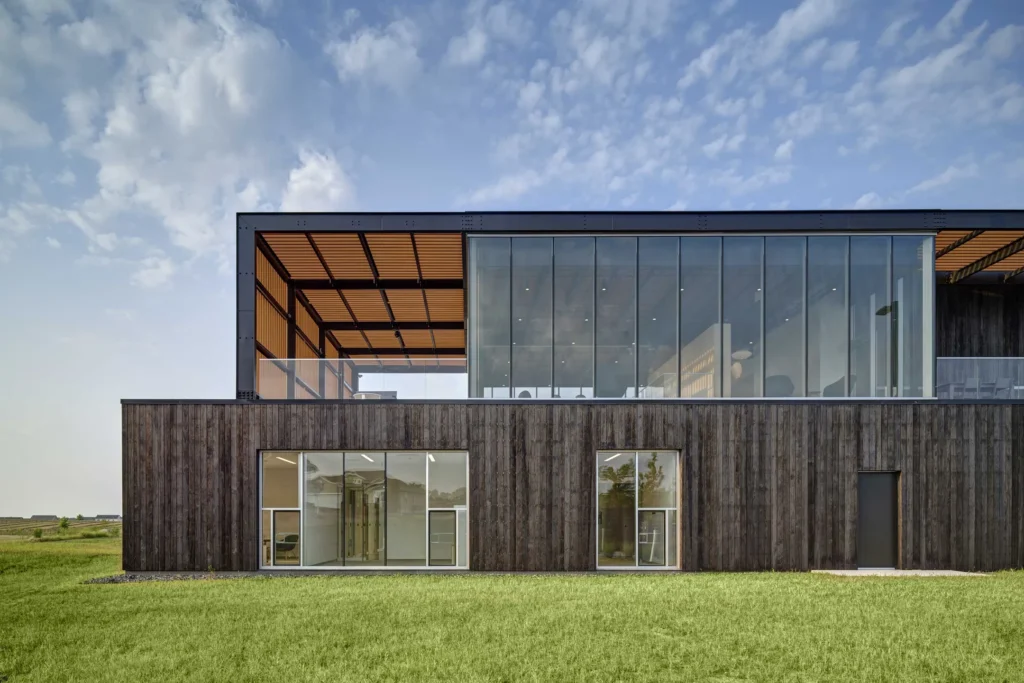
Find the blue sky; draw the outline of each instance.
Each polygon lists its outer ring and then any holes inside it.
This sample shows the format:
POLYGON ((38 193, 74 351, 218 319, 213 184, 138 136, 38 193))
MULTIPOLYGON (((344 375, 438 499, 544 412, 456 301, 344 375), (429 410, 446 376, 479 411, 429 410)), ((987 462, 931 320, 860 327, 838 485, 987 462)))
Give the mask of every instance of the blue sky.
POLYGON ((673 0, 465 1, 341 3, 229 2, 9 0, 0 5, 0 292, 4 312, 0 392, 0 514, 116 512, 120 505, 120 397, 231 397, 234 377, 233 215, 238 210, 668 209, 1021 208, 1024 198, 1024 9, 1019 0, 819 0, 678 2, 673 0))

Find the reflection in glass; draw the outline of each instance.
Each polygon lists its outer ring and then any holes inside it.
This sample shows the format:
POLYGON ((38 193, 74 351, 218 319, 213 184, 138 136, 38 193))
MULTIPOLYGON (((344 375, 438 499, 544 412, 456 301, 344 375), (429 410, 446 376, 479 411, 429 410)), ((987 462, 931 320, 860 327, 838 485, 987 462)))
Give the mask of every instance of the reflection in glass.
POLYGON ((759 237, 724 237, 723 242, 723 341, 725 369, 723 373, 723 395, 727 397, 757 397, 762 395, 761 337, 762 327, 761 307, 762 295, 762 252, 764 240, 759 237))
POLYGON ((594 313, 595 239, 591 237, 578 238, 554 238, 554 360, 555 398, 593 398, 594 376, 594 313))
POLYGON ((678 358, 677 333, 678 255, 679 239, 675 237, 639 237, 638 242, 638 337, 637 341, 639 398, 678 397, 678 358))
POLYGON ((511 274, 510 267, 510 238, 479 238, 469 240, 470 278, 470 364, 473 375, 471 397, 509 398, 509 380, 511 340, 510 315, 511 274))
POLYGON ((427 454, 428 461, 430 493, 429 498, 429 508, 453 508, 466 505, 467 495, 467 466, 465 453, 440 453, 432 452, 427 454))
POLYGON ((426 566, 426 465, 427 459, 423 453, 392 453, 388 454, 386 462, 387 476, 387 543, 386 558, 388 566, 426 566))
POLYGON ((456 512, 452 510, 432 510, 429 514, 429 535, 430 539, 429 554, 429 565, 434 566, 455 566, 457 559, 456 550, 457 546, 456 539, 456 512))
POLYGON ((596 241, 596 359, 597 371, 595 396, 603 398, 635 397, 636 279, 637 238, 599 237, 596 241))
POLYGON ((303 531, 303 564, 307 566, 343 566, 343 527, 344 459, 342 453, 307 453, 305 458, 303 531))
POLYGON ((261 566, 267 566, 271 565, 272 559, 271 526, 271 512, 268 510, 262 510, 261 519, 261 529, 262 533, 261 546, 261 566))
POLYGON ((764 396, 777 397, 804 396, 804 264, 806 239, 802 237, 766 237, 765 245, 764 361, 765 365, 764 396))
POLYGON ((678 525, 677 520, 678 514, 677 510, 666 510, 666 566, 673 567, 678 567, 678 525))
POLYGON ((263 489, 262 508, 299 508, 299 475, 298 464, 300 454, 292 452, 264 452, 262 456, 263 468, 263 489))
POLYGON ((847 353, 848 343, 846 306, 848 237, 808 237, 807 311, 807 396, 842 397, 846 395, 847 353))
POLYGON ((890 395, 889 346, 891 315, 889 284, 890 237, 852 236, 850 240, 850 290, 849 294, 850 374, 850 395, 860 397, 882 397, 890 395))
POLYGON ((299 511, 283 510, 275 510, 273 514, 274 558, 273 562, 275 566, 290 565, 298 565, 300 561, 300 538, 299 531, 300 515, 299 511))
POLYGON ((640 510, 638 514, 638 540, 637 544, 638 552, 637 558, 639 566, 665 566, 667 557, 666 510, 640 510))
POLYGON ((931 331, 932 292, 934 287, 933 268, 931 264, 934 252, 934 238, 930 236, 893 236, 892 243, 893 281, 892 285, 893 305, 892 309, 895 358, 893 364, 896 377, 896 395, 912 397, 933 396, 933 388, 930 380, 931 354, 931 345, 926 343, 931 331))
POLYGON ((513 395, 526 398, 550 398, 552 382, 552 238, 517 238, 512 240, 512 377, 513 395))
POLYGON ((676 471, 678 456, 674 453, 660 452, 638 452, 637 457, 637 474, 639 490, 638 508, 674 508, 677 504, 677 479, 678 475, 676 471))
POLYGON ((597 452, 598 483, 598 567, 635 566, 635 485, 634 452, 597 452))
POLYGON ((468 508, 461 508, 456 510, 457 518, 457 565, 460 567, 468 567, 468 508))
POLYGON ((685 398, 699 398, 720 396, 719 320, 721 237, 682 237, 680 241, 680 395, 685 398))
POLYGON ((385 498, 385 454, 378 452, 350 452, 345 454, 344 498, 345 506, 344 526, 345 542, 345 564, 356 566, 383 566, 385 562, 385 531, 384 524, 385 498))

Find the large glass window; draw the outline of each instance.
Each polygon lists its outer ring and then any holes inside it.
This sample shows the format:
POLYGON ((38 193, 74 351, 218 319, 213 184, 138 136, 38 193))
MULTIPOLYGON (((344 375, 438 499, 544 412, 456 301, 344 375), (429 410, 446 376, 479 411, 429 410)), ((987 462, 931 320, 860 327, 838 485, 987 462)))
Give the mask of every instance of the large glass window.
POLYGON ((682 237, 680 241, 680 395, 685 398, 704 398, 720 396, 721 388, 720 329, 721 237, 682 237))
POLYGON ((511 332, 511 268, 510 239, 506 238, 470 239, 469 257, 470 261, 470 368, 472 375, 471 395, 475 397, 509 398, 510 394, 511 332))
POLYGON ((678 389, 678 288, 679 239, 675 237, 641 237, 638 241, 638 308, 637 312, 638 384, 638 397, 645 398, 678 397, 678 389))
POLYGON ((889 285, 891 237, 853 236, 850 240, 850 300, 849 322, 850 344, 850 395, 857 397, 883 397, 891 395, 889 376, 889 345, 891 318, 889 285))
POLYGON ((597 456, 598 535, 598 553, 597 564, 599 568, 678 568, 678 520, 679 492, 678 452, 598 451, 597 456))
POLYGON ((552 238, 517 238, 512 241, 512 365, 513 395, 519 398, 550 398, 552 383, 552 238))
POLYGON ((554 238, 554 373, 556 398, 592 398, 594 385, 594 363, 595 239, 591 237, 577 238, 554 238))
POLYGON ((807 311, 807 395, 814 397, 842 397, 847 395, 847 376, 848 346, 847 319, 848 237, 808 237, 807 311))
POLYGON ((595 330, 596 348, 596 396, 607 398, 636 397, 636 312, 637 294, 636 290, 637 242, 636 238, 598 237, 596 241, 596 326, 595 330))
POLYGON ((767 237, 765 241, 764 334, 764 396, 775 397, 805 396, 804 374, 805 354, 804 308, 805 302, 804 284, 805 276, 804 268, 806 241, 805 237, 767 237))
POLYGON ((448 566, 464 568, 468 566, 468 458, 465 452, 355 452, 269 452, 262 454, 262 565, 320 567, 448 566))
POLYGON ((762 395, 761 339, 762 329, 762 268, 764 239, 759 237, 726 237, 723 242, 723 357, 727 368, 723 373, 723 395, 727 397, 756 397, 762 395))
POLYGON ((892 279, 892 324, 895 388, 897 396, 929 396, 933 394, 932 369, 932 324, 934 273, 934 238, 930 236, 894 236, 892 243, 893 274, 892 279))

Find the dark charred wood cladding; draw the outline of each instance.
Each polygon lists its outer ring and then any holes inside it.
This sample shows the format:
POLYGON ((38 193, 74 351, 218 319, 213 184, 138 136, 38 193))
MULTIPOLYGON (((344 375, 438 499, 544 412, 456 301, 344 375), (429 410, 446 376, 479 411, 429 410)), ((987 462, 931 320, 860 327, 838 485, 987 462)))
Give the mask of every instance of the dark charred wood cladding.
POLYGON ((1024 285, 1017 284, 997 285, 973 285, 969 284, 943 285, 936 286, 936 352, 939 357, 1024 357, 1024 285))
POLYGON ((857 567, 858 471, 900 471, 900 567, 987 570, 1024 566, 1024 405, 908 402, 858 403, 565 403, 222 403, 126 403, 123 407, 124 561, 125 570, 256 570, 259 556, 259 450, 426 449, 467 450, 470 458, 470 568, 477 570, 595 570, 595 451, 607 449, 677 449, 682 455, 682 567, 686 570, 796 570, 857 567))

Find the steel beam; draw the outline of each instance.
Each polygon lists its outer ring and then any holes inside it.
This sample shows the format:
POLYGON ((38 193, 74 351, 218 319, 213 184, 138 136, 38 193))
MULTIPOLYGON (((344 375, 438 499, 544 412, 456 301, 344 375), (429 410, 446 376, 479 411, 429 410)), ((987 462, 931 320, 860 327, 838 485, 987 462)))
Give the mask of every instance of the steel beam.
POLYGON ((935 257, 937 259, 946 255, 984 233, 984 230, 973 230, 968 234, 958 239, 945 247, 938 252, 935 257))

